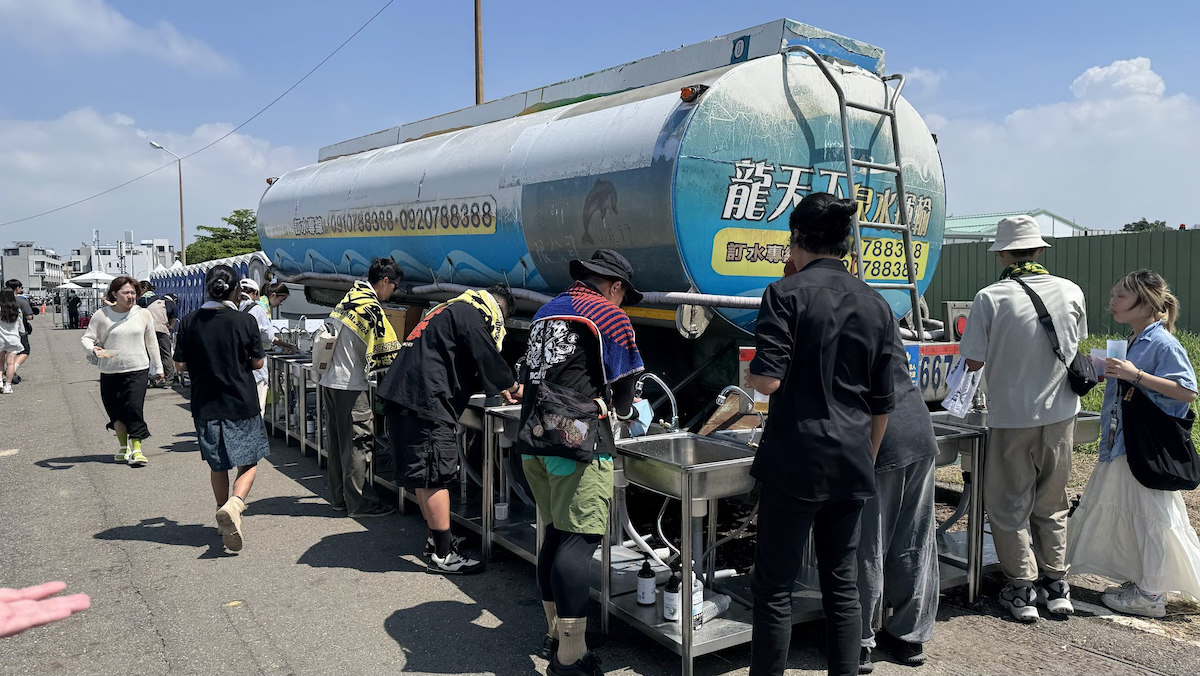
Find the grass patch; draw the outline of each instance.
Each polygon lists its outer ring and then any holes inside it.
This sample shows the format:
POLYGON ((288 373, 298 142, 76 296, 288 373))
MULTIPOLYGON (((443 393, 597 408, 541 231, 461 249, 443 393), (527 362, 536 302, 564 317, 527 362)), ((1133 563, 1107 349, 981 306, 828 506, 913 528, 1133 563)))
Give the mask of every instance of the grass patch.
MULTIPOLYGON (((1180 330, 1176 335, 1188 354, 1194 370, 1200 371, 1200 334, 1180 330)), ((1105 387, 1108 381, 1104 381, 1080 400, 1083 410, 1094 411, 1098 412, 1102 410, 1105 387)), ((1092 349, 1106 349, 1108 340, 1118 340, 1126 337, 1119 335, 1103 335, 1088 337, 1080 346, 1080 351, 1088 355, 1092 349)), ((1098 441, 1076 447, 1076 452, 1096 454, 1098 450, 1098 441)), ((1200 447, 1200 424, 1193 427, 1192 434, 1194 442, 1200 447)))

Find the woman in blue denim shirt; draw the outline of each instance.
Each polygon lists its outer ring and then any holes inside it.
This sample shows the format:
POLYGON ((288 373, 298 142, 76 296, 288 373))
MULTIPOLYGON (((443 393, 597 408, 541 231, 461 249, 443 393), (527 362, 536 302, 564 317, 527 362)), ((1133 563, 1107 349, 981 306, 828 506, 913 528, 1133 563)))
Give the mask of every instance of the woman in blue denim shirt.
MULTIPOLYGON (((1165 594, 1172 591, 1200 599, 1200 541, 1190 524, 1182 497, 1178 492, 1148 489, 1135 480, 1128 466, 1116 383, 1105 387, 1099 460, 1068 528, 1068 557, 1071 573, 1091 573, 1126 582, 1105 592, 1101 599, 1107 607, 1123 613, 1160 618, 1165 615, 1165 594)), ((1197 398, 1196 376, 1185 349, 1173 335, 1179 305, 1161 275, 1144 269, 1124 276, 1113 288, 1109 308, 1115 320, 1133 327, 1126 360, 1107 359, 1104 377, 1134 383, 1164 411, 1175 417, 1184 418, 1192 401, 1197 398)))

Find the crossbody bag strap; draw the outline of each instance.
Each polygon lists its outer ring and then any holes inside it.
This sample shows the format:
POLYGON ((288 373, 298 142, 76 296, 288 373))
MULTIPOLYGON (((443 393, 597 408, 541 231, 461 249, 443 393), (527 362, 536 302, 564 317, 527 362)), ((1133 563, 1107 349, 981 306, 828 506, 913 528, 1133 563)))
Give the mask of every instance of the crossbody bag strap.
POLYGON ((1061 349, 1060 343, 1051 317, 1045 305, 1038 295, 1023 281, 1018 277, 1013 277, 1014 281, 1021 285, 1029 297, 1033 304, 1038 315, 1039 322, 1046 332, 1050 340, 1052 349, 1057 357, 1064 365, 1068 365, 1067 360, 1061 349))

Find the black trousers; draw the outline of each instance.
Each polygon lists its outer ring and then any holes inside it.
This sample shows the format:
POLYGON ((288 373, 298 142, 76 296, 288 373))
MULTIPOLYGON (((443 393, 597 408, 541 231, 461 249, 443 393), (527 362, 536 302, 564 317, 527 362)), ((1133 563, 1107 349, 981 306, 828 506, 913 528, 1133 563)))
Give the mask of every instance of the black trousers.
POLYGON ((857 551, 860 517, 865 501, 851 499, 816 502, 797 499, 780 490, 764 485, 757 520, 757 545, 751 588, 754 599, 750 676, 783 676, 792 634, 792 593, 810 531, 813 535, 828 635, 827 642, 828 674, 850 676, 858 673, 861 627, 861 613, 857 585, 857 551))

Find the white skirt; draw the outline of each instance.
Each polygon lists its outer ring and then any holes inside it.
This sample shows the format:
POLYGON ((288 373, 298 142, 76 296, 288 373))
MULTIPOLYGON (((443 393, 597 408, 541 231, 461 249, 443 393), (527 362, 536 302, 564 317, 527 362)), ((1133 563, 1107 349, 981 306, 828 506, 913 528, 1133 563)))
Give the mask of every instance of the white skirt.
POLYGON ((1068 523, 1067 554, 1071 573, 1097 574, 1120 582, 1132 581, 1145 591, 1154 593, 1175 592, 1200 600, 1200 540, 1190 524, 1183 499, 1179 492, 1148 489, 1138 482, 1131 473, 1126 456, 1122 455, 1108 462, 1099 462, 1094 470, 1078 507, 1068 523))

